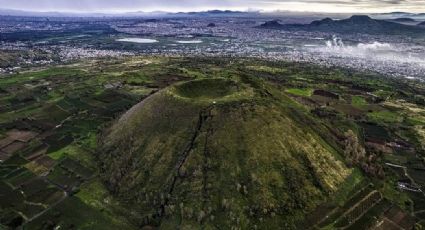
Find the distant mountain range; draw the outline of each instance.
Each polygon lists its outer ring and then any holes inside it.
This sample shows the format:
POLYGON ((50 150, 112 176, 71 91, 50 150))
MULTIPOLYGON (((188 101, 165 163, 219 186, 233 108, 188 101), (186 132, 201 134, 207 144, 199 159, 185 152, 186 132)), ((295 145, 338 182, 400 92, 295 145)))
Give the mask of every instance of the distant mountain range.
POLYGON ((395 18, 397 19, 392 19, 392 21, 398 22, 402 22, 406 23, 411 22, 416 22, 416 20, 411 18, 395 18))
POLYGON ((371 34, 380 35, 378 34, 389 35, 419 35, 417 34, 425 35, 425 29, 419 26, 405 25, 399 23, 382 20, 373 19, 365 15, 355 15, 349 18, 340 20, 334 20, 330 18, 314 21, 309 24, 280 24, 278 20, 269 21, 257 27, 259 28, 266 29, 274 29, 294 31, 314 31, 338 33, 348 33, 352 34, 356 33, 371 34))
POLYGON ((85 13, 63 12, 37 12, 16 10, 4 9, 0 9, 0 15, 5 16, 16 16, 39 17, 156 17, 177 17, 188 16, 211 17, 234 16, 234 17, 241 16, 251 16, 256 15, 261 13, 257 11, 241 11, 219 10, 214 10, 195 12, 179 12, 175 13, 162 11, 146 12, 140 11, 120 13, 85 13))
POLYGON ((390 13, 384 13, 372 14, 371 16, 378 19, 387 19, 404 18, 411 18, 417 20, 425 20, 425 13, 418 13, 400 12, 392 12, 390 13))
POLYGON ((140 11, 120 13, 87 13, 65 12, 53 12, 55 11, 47 12, 40 12, 28 11, 16 10, 4 9, 0 9, 0 16, 11 16, 34 17, 142 17, 144 16, 149 17, 167 15, 168 12, 159 11, 149 12, 144 12, 140 11))
POLYGON ((167 13, 166 16, 173 17, 255 17, 260 15, 262 14, 258 11, 240 11, 220 10, 208 10, 210 11, 190 12, 189 12, 167 13))
POLYGON ((408 15, 412 16, 419 15, 425 15, 425 13, 418 13, 402 12, 392 12, 388 13, 379 13, 374 15, 408 15))

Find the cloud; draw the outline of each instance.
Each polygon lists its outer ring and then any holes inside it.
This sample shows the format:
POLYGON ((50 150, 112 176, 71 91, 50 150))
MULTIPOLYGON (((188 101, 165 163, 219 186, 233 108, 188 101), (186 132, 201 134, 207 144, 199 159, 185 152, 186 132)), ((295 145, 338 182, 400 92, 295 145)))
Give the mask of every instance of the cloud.
POLYGON ((405 10, 418 12, 419 11, 425 11, 425 5, 422 0, 297 0, 206 0, 142 0, 36 0, 0 0, 0 7, 3 8, 24 10, 37 11, 76 11, 80 12, 84 11, 93 12, 130 11, 153 11, 157 10, 176 11, 188 11, 212 9, 246 9, 250 8, 270 10, 320 11, 323 12, 367 12, 398 11, 405 10))
POLYGON ((272 5, 278 8, 284 8, 297 11, 307 11, 330 12, 355 13, 357 12, 372 13, 398 11, 421 12, 425 12, 425 5, 422 0, 302 0, 298 1, 294 0, 252 0, 250 1, 260 5, 272 5))
POLYGON ((159 10, 175 8, 187 9, 201 7, 221 7, 219 6, 228 7, 226 6, 233 7, 241 3, 237 0, 236 1, 220 0, 216 1, 210 0, 181 0, 177 1, 171 0, 157 0, 153 1, 149 0, 36 0, 38 1, 30 0, 0 0, 0 8, 17 9, 39 11, 49 11, 53 10, 62 11, 108 11, 131 10, 159 10))
MULTIPOLYGON (((384 7, 389 5, 400 4, 412 5, 413 6, 417 4, 421 4, 416 0, 302 0, 300 1, 295 1, 293 2, 306 3, 326 4, 345 5, 353 6, 366 5, 381 7, 384 7)), ((278 0, 257 0, 254 2, 261 3, 268 3, 283 4, 291 2, 292 1, 278 0)))

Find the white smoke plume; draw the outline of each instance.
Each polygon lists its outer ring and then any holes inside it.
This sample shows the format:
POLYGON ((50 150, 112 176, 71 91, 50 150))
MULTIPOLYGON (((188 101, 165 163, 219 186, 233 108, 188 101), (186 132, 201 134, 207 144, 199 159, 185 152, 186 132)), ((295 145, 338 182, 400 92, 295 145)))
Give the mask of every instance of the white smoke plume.
POLYGON ((389 62, 406 63, 410 65, 415 64, 425 68, 425 52, 419 52, 417 47, 399 44, 382 43, 377 41, 366 43, 360 43, 347 45, 338 36, 333 36, 331 40, 326 41, 324 46, 309 48, 314 52, 319 53, 322 55, 342 58, 363 59, 367 59, 370 61, 389 62))

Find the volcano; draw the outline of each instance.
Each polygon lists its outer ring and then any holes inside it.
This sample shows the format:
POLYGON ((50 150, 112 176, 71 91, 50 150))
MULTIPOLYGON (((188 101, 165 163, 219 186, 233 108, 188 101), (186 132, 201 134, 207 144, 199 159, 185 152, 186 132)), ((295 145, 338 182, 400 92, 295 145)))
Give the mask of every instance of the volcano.
POLYGON ((173 85, 158 92, 133 107, 105 131, 100 150, 101 158, 102 176, 110 191, 117 197, 129 204, 140 217, 140 226, 153 226, 163 229, 203 229, 239 227, 243 229, 255 226, 271 229, 294 229, 296 222, 301 220, 320 203, 338 189, 341 184, 351 172, 340 159, 338 153, 320 137, 319 133, 306 124, 315 122, 289 99, 272 86, 264 82, 246 77, 232 77, 231 79, 217 78, 199 79, 173 85))

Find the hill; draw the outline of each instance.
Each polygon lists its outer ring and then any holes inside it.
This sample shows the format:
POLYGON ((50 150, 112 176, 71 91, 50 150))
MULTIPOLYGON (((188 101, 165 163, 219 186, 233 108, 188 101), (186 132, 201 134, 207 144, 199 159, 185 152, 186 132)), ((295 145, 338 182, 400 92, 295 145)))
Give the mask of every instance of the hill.
POLYGON ((390 19, 403 18, 411 18, 415 20, 424 20, 425 14, 425 13, 418 13, 400 12, 392 12, 390 13, 383 13, 371 14, 374 18, 385 19, 392 20, 390 19))
POLYGON ((336 190, 351 172, 340 159, 338 153, 321 138, 317 130, 312 128, 316 123, 312 118, 282 93, 266 83, 259 80, 246 77, 233 77, 232 79, 216 78, 195 80, 171 86, 158 92, 132 108, 119 119, 110 129, 106 130, 99 149, 102 175, 110 191, 130 205, 141 217, 141 226, 156 226, 162 229, 209 229, 219 227, 225 229, 236 227, 244 229, 256 226, 266 229, 294 229, 297 221, 301 221, 306 213, 310 212, 320 203, 336 190))
POLYGON ((199 11, 187 12, 169 13, 167 14, 168 16, 177 17, 181 16, 186 17, 255 17, 261 15, 261 13, 256 11, 241 11, 221 10, 209 10, 207 11, 199 11))
POLYGON ((267 22, 259 26, 258 28, 267 29, 277 29, 295 31, 299 30, 308 31, 315 31, 335 33, 355 33, 391 35, 421 35, 425 34, 425 29, 415 26, 405 25, 398 23, 382 20, 373 19, 368 16, 360 15, 355 15, 347 19, 339 20, 334 20, 330 18, 314 21, 309 24, 281 24, 276 21, 267 22))
POLYGON ((399 22, 415 22, 417 21, 411 18, 397 18, 390 21, 399 22))
POLYGON ((114 13, 104 12, 92 13, 80 12, 75 12, 57 11, 59 12, 51 11, 42 12, 6 9, 0 8, 0 15, 5 16, 13 16, 36 17, 156 17, 160 18, 169 17, 187 16, 206 17, 216 17, 239 16, 252 16, 259 15, 259 12, 246 12, 242 11, 220 10, 199 11, 189 12, 178 12, 154 11, 148 12, 140 11, 118 12, 114 13))

